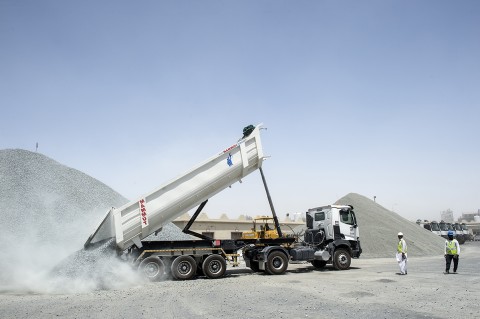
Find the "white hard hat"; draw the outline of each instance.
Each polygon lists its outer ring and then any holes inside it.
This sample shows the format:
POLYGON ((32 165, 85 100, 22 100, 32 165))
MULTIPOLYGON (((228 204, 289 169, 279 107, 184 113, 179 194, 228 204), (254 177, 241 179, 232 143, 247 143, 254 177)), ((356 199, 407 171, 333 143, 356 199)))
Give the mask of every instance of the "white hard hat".
POLYGON ((404 233, 400 232, 399 231, 398 236, 403 236, 403 234, 404 233))

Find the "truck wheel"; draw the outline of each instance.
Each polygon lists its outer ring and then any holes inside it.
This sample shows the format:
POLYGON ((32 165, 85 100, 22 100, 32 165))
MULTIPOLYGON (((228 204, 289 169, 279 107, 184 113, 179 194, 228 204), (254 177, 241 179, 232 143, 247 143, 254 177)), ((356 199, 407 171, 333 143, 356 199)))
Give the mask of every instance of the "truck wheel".
POLYGON ((327 261, 321 260, 314 260, 310 262, 312 263, 311 264, 317 269, 321 269, 325 267, 327 263, 327 261))
POLYGON ((194 277, 196 273, 197 265, 194 259, 190 256, 178 256, 173 262, 171 266, 171 272, 173 277, 178 280, 186 280, 190 279, 194 277))
POLYGON ((158 281, 164 278, 165 274, 165 265, 161 259, 157 257, 151 256, 146 258, 139 264, 139 269, 141 273, 142 273, 144 277, 151 281, 158 281))
POLYGON ((333 258, 334 258, 333 263, 335 269, 340 270, 345 270, 349 268, 351 263, 351 257, 347 250, 341 248, 336 250, 335 250, 333 258))
POLYGON ((272 275, 278 275, 283 274, 286 270, 288 266, 288 261, 287 257, 283 252, 279 251, 272 251, 268 256, 266 266, 266 272, 272 275))
POLYGON ((225 259, 221 256, 216 254, 212 254, 214 255, 209 255, 203 262, 202 269, 204 274, 209 278, 214 279, 222 277, 225 273, 226 269, 226 263, 225 259))

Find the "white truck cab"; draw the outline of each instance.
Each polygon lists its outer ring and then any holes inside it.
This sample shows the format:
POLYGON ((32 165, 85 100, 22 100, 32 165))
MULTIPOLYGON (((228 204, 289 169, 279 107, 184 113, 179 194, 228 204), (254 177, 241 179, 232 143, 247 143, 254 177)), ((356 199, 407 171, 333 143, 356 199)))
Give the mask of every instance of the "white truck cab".
POLYGON ((308 226, 308 219, 312 219, 311 224, 311 230, 324 230, 326 240, 332 240, 337 238, 353 241, 357 241, 359 237, 359 231, 355 215, 351 206, 333 205, 325 206, 309 209, 307 213, 307 228, 308 226))
POLYGON ((309 209, 306 213, 306 223, 307 229, 304 235, 303 250, 306 254, 310 250, 314 250, 312 264, 317 268, 322 268, 328 263, 332 263, 336 269, 348 269, 352 258, 358 258, 362 251, 359 238, 359 230, 354 211, 353 206, 339 205, 328 205, 309 209))

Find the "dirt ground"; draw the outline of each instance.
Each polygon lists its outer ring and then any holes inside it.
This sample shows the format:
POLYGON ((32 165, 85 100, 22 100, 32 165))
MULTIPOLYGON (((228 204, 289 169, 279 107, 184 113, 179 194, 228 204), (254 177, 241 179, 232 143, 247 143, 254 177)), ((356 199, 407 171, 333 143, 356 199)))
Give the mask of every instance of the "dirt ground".
POLYGON ((262 273, 253 273, 243 266, 229 269, 225 278, 215 280, 200 278, 189 281, 168 281, 143 284, 127 289, 94 292, 82 294, 34 294, 1 292, 0 297, 0 318, 194 318, 378 318, 480 318, 480 308, 478 304, 480 297, 480 242, 469 242, 463 245, 458 274, 444 275, 444 260, 442 254, 435 257, 409 258, 407 276, 398 275, 398 268, 392 252, 392 258, 370 259, 357 259, 352 261, 352 269, 345 271, 336 271, 329 267, 320 271, 307 264, 291 264, 286 274, 278 276, 269 276, 262 273))

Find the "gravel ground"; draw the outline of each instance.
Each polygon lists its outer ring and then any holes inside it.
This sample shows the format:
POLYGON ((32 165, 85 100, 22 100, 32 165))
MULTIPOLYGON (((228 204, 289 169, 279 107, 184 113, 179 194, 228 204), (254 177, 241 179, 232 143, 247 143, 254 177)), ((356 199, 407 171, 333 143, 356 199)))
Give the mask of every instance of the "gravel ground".
POLYGON ((142 283, 129 288, 96 291, 82 294, 30 294, 21 292, 0 294, 0 308, 2 318, 175 318, 289 318, 343 318, 348 317, 364 319, 371 318, 476 318, 479 314, 478 301, 480 297, 480 276, 478 272, 480 261, 480 242, 468 242, 464 247, 460 262, 459 274, 443 275, 444 260, 442 255, 427 257, 409 258, 409 270, 406 276, 397 275, 398 270, 395 258, 354 259, 351 270, 336 271, 328 267, 320 272, 307 264, 291 264, 286 274, 278 276, 269 276, 262 273, 253 273, 242 265, 238 268, 228 268, 227 277, 216 280, 201 278, 189 281, 168 281, 152 283, 142 283))

